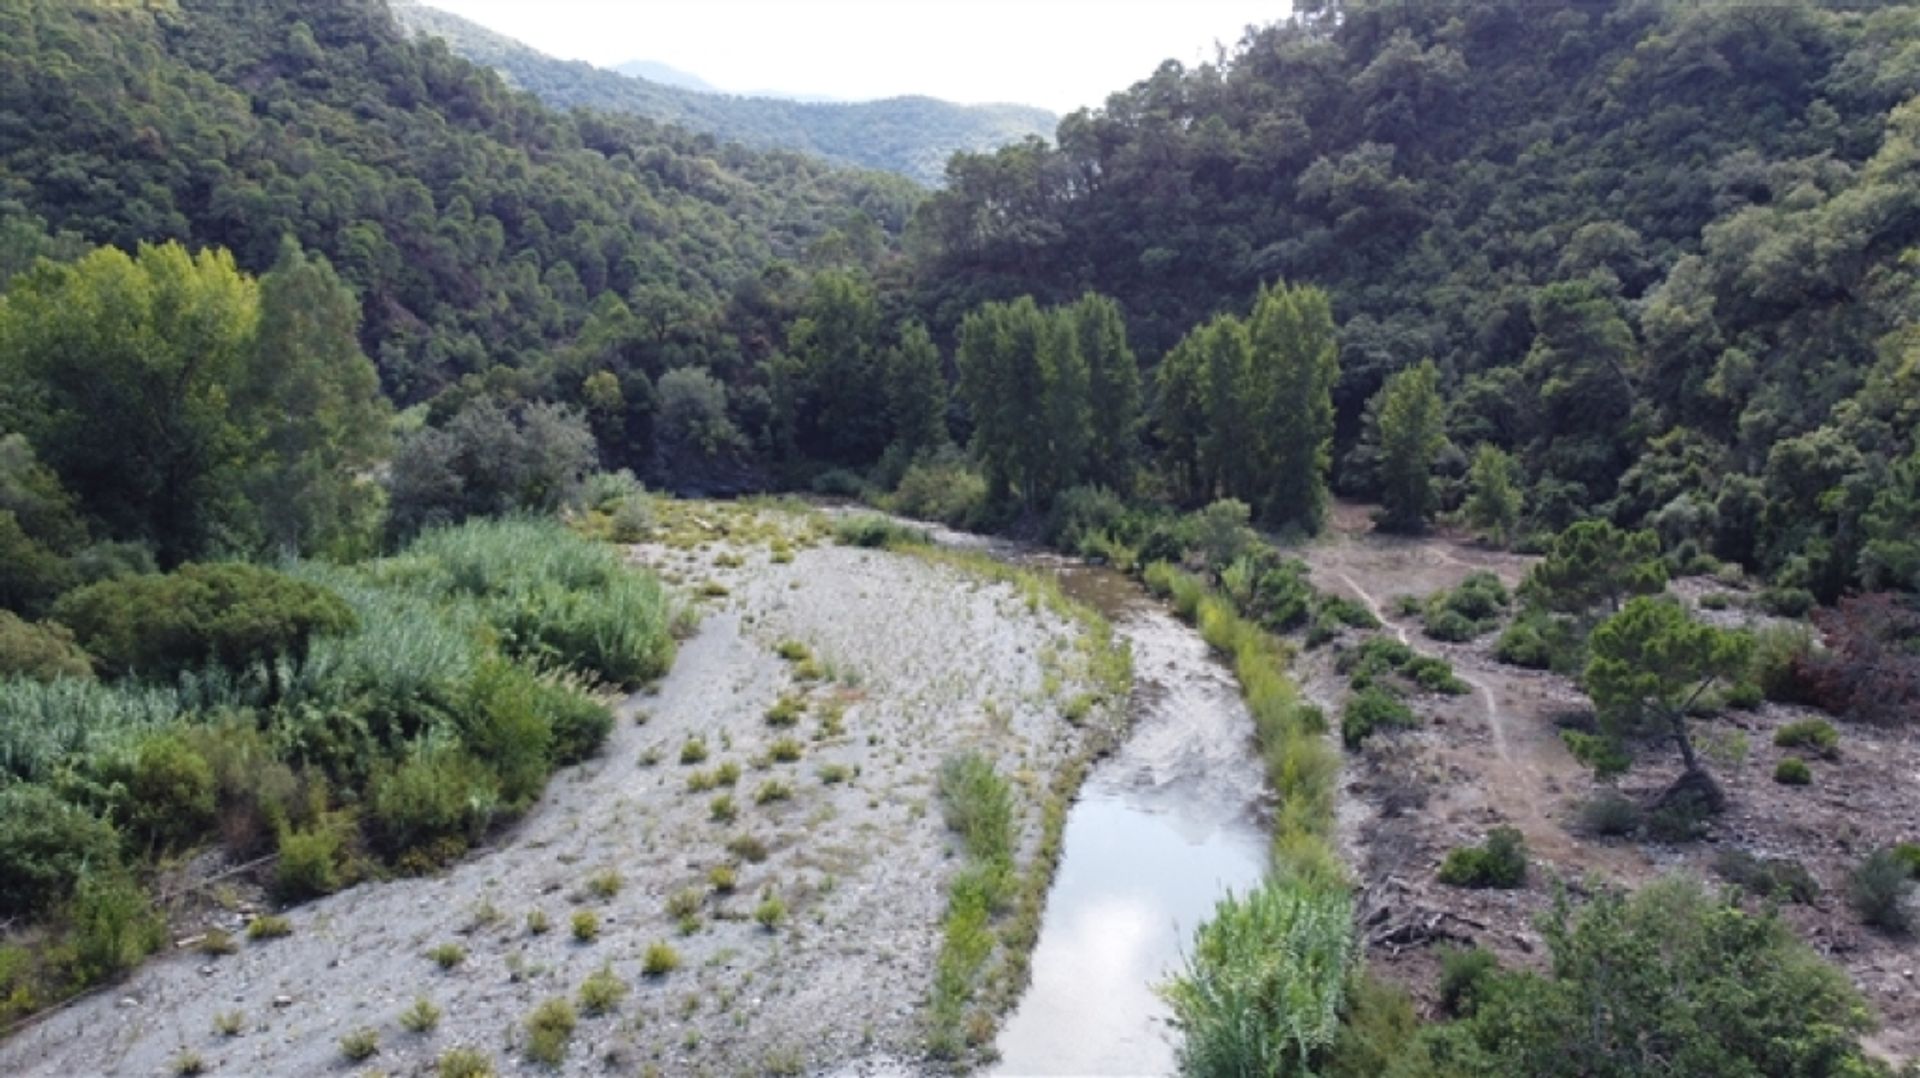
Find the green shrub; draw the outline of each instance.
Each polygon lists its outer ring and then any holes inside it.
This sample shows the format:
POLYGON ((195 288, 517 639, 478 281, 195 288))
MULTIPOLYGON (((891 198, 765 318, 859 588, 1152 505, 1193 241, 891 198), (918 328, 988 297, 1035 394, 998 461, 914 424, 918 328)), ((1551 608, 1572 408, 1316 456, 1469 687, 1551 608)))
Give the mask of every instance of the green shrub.
POLYGON ((1764 692, 1756 682, 1742 680, 1728 687, 1724 695, 1724 702, 1727 707, 1750 711, 1758 708, 1765 699, 1764 692))
POLYGON ((1343 741, 1349 749, 1358 749, 1376 730, 1394 728, 1411 728, 1418 725, 1418 721, 1410 707, 1387 691, 1376 686, 1370 686, 1354 694, 1348 701, 1343 711, 1341 728, 1343 741))
POLYGON ((548 1000, 539 1005, 527 1020, 528 1039, 527 1052, 529 1058, 555 1068, 564 1060, 568 1045, 577 1024, 577 1016, 572 1005, 565 998, 557 997, 548 1000))
POLYGON ((1813 703, 1813 692, 1803 676, 1814 653, 1813 634, 1807 626, 1795 624, 1777 624, 1761 627, 1753 632, 1754 648, 1750 677, 1760 688, 1767 699, 1785 703, 1813 703))
POLYGON ((455 1047, 443 1052, 436 1061, 435 1068, 438 1078, 492 1078, 496 1073, 492 1060, 483 1052, 477 1049, 465 1047, 455 1047))
POLYGON ((426 952, 426 956, 442 970, 451 970, 464 963, 467 957, 467 951, 463 946, 450 942, 435 945, 426 952))
POLYGON ((1585 834, 1597 837, 1617 837, 1631 835, 1642 826, 1643 815, 1638 805, 1625 796, 1609 791, 1597 795, 1580 803, 1576 811, 1577 828, 1585 834))
POLYGON ((1013 838, 1011 791, 1005 779, 996 773, 992 763, 978 753, 968 752, 945 761, 940 769, 938 785, 946 826, 960 836, 970 858, 985 862, 997 862, 1011 858, 1013 838))
POLYGON ((372 1028, 364 1027, 355 1030, 342 1037, 339 1042, 342 1057, 350 1063, 360 1063, 378 1053, 378 1032, 372 1028))
POLYGON ((13 916, 38 912, 72 896, 76 883, 88 872, 110 872, 117 864, 118 836, 111 825, 83 809, 67 803, 43 787, 31 784, 0 785, 0 915, 13 916))
POLYGON ((1527 852, 1524 840, 1516 828, 1498 827, 1489 832, 1486 841, 1478 846, 1456 848, 1449 852, 1440 870, 1438 878, 1443 883, 1459 887, 1512 889, 1523 885, 1527 874, 1527 852))
POLYGON ((1713 865, 1715 872, 1730 882, 1757 896, 1805 904, 1814 903, 1820 892, 1819 885, 1803 865, 1791 860, 1761 858, 1741 849, 1727 849, 1716 856, 1713 865))
POLYGON ((784 781, 769 779, 756 788, 753 798, 756 805, 765 805, 773 802, 790 800, 793 795, 792 787, 784 781))
POLYGON ((371 831, 385 849, 396 854, 425 848, 446 839, 464 843, 478 837, 492 820, 500 802, 494 775, 452 738, 430 736, 414 743, 402 764, 376 772, 368 794, 371 831))
POLYGON ((884 500, 884 507, 895 513, 918 519, 939 521, 954 526, 970 526, 978 521, 984 510, 987 498, 986 480, 958 454, 913 463, 906 470, 892 494, 884 500))
POLYGON ((691 736, 683 743, 679 753, 679 763, 684 766, 690 766, 697 765, 705 761, 708 755, 708 750, 704 739, 698 736, 691 736))
POLYGON ((1906 933, 1913 925, 1908 900, 1914 888, 1914 878, 1908 864, 1891 850, 1880 850, 1867 857, 1848 877, 1848 902, 1865 923, 1892 933, 1906 933))
POLYGON ((1164 990, 1183 1037, 1177 1052, 1181 1074, 1305 1074, 1335 1040, 1354 948, 1351 901, 1344 890, 1267 882, 1244 897, 1228 896, 1198 929, 1184 967, 1164 990))
POLYGON ((643 973, 649 977, 662 977, 679 968, 681 961, 679 954, 671 945, 663 941, 655 941, 646 948, 643 958, 643 973))
POLYGON ((1789 756, 1783 758, 1777 763, 1773 777, 1775 782, 1785 785, 1808 785, 1813 781, 1810 769, 1805 761, 1797 757, 1789 756))
POLYGON ((339 596, 311 582, 250 564, 187 564, 168 574, 151 574, 98 582, 63 596, 54 608, 54 619, 70 627, 81 644, 112 672, 166 678, 209 663, 237 671, 282 656, 304 659, 316 637, 346 633, 356 625, 353 611, 339 596))
POLYGON ((441 1011, 427 996, 417 996, 413 1003, 401 1013, 398 1020, 402 1027, 410 1032, 419 1033, 431 1032, 438 1024, 441 1017, 441 1011))
POLYGON ((460 740, 469 753, 494 774, 501 800, 510 808, 522 808, 541 792, 551 768, 552 730, 540 709, 536 678, 523 667, 500 659, 484 663, 476 672, 468 688, 459 719, 460 740))
POLYGON ((110 870, 84 873, 79 880, 65 918, 68 928, 68 945, 72 951, 72 974, 77 986, 87 986, 113 979, 129 970, 166 943, 165 923, 137 884, 125 875, 110 870))
POLYGON ((124 792, 116 800, 116 814, 126 821, 127 829, 137 836, 165 846, 190 842, 202 835, 213 821, 215 810, 215 782, 212 769, 179 732, 170 731, 143 737, 130 760, 117 761, 105 767, 106 782, 124 792))
POLYGON ((92 679, 93 665, 91 657, 75 643, 70 629, 56 623, 33 623, 25 621, 9 611, 0 608, 0 679, 19 677, 50 682, 62 678, 92 679))
POLYGON ((1477 1001, 1485 994, 1499 968, 1498 960, 1492 953, 1481 948, 1445 947, 1440 952, 1441 974, 1439 984, 1440 1005, 1447 1014, 1458 1017, 1471 1014, 1477 1001))
POLYGON ((1655 841, 1676 844, 1694 841, 1704 834, 1706 821, 1713 814, 1702 798, 1689 791, 1669 798, 1646 815, 1645 826, 1647 837, 1655 841))
POLYGON ((1803 618, 1816 606, 1816 599, 1810 591, 1797 587, 1769 587, 1761 591, 1758 597, 1759 604, 1768 613, 1785 618, 1803 618))
POLYGON ((1404 664, 1400 672, 1425 690, 1450 695, 1464 695, 1472 691, 1470 685, 1457 676, 1448 662, 1440 657, 1418 656, 1404 664))
POLYGON ((1778 747, 1800 749, 1828 758, 1836 757, 1838 753, 1839 734, 1835 727, 1825 719, 1814 718, 1788 723, 1777 729, 1772 742, 1778 747))
POLYGON ((609 1013, 616 1009, 628 990, 627 985, 613 973, 609 966, 604 965, 583 981, 578 992, 580 1006, 587 1014, 596 1016, 609 1013))
POLYGON ((341 865, 345 838, 339 825, 331 821, 323 821, 308 829, 283 828, 278 843, 278 861, 275 867, 275 891, 284 901, 298 901, 338 891, 343 883, 341 865))
POLYGON ((1891 848, 1890 853, 1898 862, 1906 866, 1910 875, 1920 881, 1920 844, 1903 842, 1897 844, 1891 848))
POLYGON ((579 763, 592 757, 604 743, 613 726, 615 716, 607 703, 590 693, 574 679, 560 673, 549 673, 535 679, 532 686, 537 710, 546 718, 551 734, 549 754, 554 765, 564 766, 579 763))
POLYGON ((787 917, 787 907, 783 900, 772 894, 766 894, 756 906, 753 915, 756 922, 764 929, 771 932, 777 929, 787 917))
POLYGON ((589 943, 597 939, 600 929, 600 918, 593 910, 581 909, 573 913, 571 919, 571 929, 573 937, 577 942, 589 943))
POLYGON ((930 541, 926 532, 871 514, 860 514, 842 517, 835 523, 834 532, 836 540, 843 545, 867 548, 878 548, 901 546, 927 545, 930 541))
POLYGON ((1486 630, 1471 619, 1453 610, 1442 610, 1426 618, 1424 626, 1425 634, 1434 639, 1447 642, 1466 642, 1472 640, 1486 630))
POLYGON ((247 922, 247 935, 250 940, 260 941, 284 938, 292 933, 292 926, 289 919, 281 915, 261 914, 247 922))

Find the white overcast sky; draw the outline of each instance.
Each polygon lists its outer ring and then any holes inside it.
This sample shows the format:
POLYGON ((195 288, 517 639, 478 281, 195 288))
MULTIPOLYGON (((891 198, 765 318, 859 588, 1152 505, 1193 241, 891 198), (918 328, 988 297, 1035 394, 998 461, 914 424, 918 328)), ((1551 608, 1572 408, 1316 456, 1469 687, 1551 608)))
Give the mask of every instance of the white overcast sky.
POLYGON ((1038 105, 1061 113, 1102 103, 1107 95, 1146 77, 1167 57, 1191 65, 1214 58, 1214 43, 1235 44, 1246 26, 1285 19, 1287 0, 670 0, 425 0, 555 56, 609 66, 631 59, 655 60, 689 72, 726 91, 774 90, 855 100, 917 92, 964 103, 1003 101, 1038 105))

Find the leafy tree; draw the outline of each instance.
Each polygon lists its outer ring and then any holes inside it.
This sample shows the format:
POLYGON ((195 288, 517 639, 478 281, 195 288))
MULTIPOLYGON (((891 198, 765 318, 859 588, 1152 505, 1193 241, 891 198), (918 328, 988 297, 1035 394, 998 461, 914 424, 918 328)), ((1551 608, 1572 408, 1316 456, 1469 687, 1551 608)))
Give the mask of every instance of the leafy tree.
POLYGON ((1867 539, 1861 556, 1863 584, 1870 589, 1897 589, 1920 593, 1920 446, 1916 449, 1894 467, 1888 481, 1875 497, 1863 521, 1867 539))
POLYGON ((1522 583, 1522 595, 1554 611, 1581 616, 1603 603, 1608 611, 1618 611, 1627 596, 1658 593, 1666 587, 1666 571, 1657 536, 1650 531, 1625 532, 1606 521, 1583 521, 1574 524, 1556 537, 1545 558, 1531 569, 1522 583))
POLYGON ((260 280, 260 319, 244 381, 235 390, 236 406, 247 413, 275 419, 261 434, 245 490, 258 513, 269 548, 290 553, 344 556, 367 553, 377 533, 380 489, 368 476, 385 451, 390 408, 380 392, 376 370, 360 349, 357 336, 360 313, 357 299, 323 258, 307 256, 293 240, 287 240, 273 269, 260 280))
POLYGON ((1087 479, 1125 495, 1133 490, 1138 456, 1141 421, 1141 389, 1138 363, 1127 341, 1126 325, 1118 304, 1108 297, 1087 292, 1070 310, 1077 347, 1087 366, 1089 375, 1088 399, 1091 421, 1087 479))
POLYGON ((1522 506, 1522 497, 1513 460, 1505 451, 1490 443, 1482 443, 1476 450, 1467 478, 1468 494, 1463 509, 1468 524, 1501 547, 1509 543, 1518 524, 1522 506))
POLYGON ((1338 351, 1329 298, 1325 292, 1312 286, 1289 286, 1282 282, 1261 291, 1248 330, 1251 352, 1247 392, 1255 424, 1254 457, 1265 488, 1259 497, 1262 518, 1276 527, 1294 526, 1311 533, 1319 528, 1325 509, 1334 424, 1332 389, 1338 377, 1338 351))
POLYGON ((1535 451, 1546 473, 1579 485, 1598 498, 1609 494, 1623 464, 1623 431, 1633 406, 1633 386, 1628 373, 1633 360, 1633 334, 1613 303, 1592 281, 1559 282, 1541 289, 1534 299, 1532 315, 1537 333, 1522 368, 1541 405, 1535 451))
POLYGON ((1210 489, 1202 451, 1208 427, 1207 390, 1209 382, 1206 361, 1198 339, 1200 329, 1188 334, 1163 358, 1157 373, 1157 404, 1154 427, 1163 447, 1163 462, 1182 501, 1190 503, 1201 499, 1210 489))
POLYGON ((872 287, 858 276, 842 271, 827 271, 815 278, 806 305, 788 333, 788 349, 799 365, 803 404, 800 447, 841 464, 862 464, 877 457, 887 442, 887 409, 878 346, 878 313, 872 287))
POLYGON ((889 414, 893 431, 893 445, 902 458, 909 461, 923 454, 937 451, 949 443, 947 424, 947 387, 938 351, 924 326, 915 320, 901 327, 899 346, 889 351, 887 361, 889 414))
POLYGON ((1031 512, 1046 508, 1056 494, 1080 482, 1091 435, 1088 370, 1077 345, 1069 312, 1042 310, 1029 296, 1008 304, 987 303, 963 321, 957 358, 961 390, 975 422, 974 449, 984 466, 992 499, 1003 502, 1016 493, 1022 506, 1031 512))
POLYGON ((1590 656, 1583 679, 1595 704, 1603 736, 1617 745, 1647 735, 1670 738, 1681 754, 1688 779, 1704 774, 1689 731, 1689 713, 1715 683, 1736 681, 1748 671, 1753 645, 1751 636, 1694 621, 1679 604, 1663 598, 1640 596, 1595 628, 1589 642, 1590 656))
POLYGON ((670 371, 661 377, 658 387, 660 419, 657 432, 658 450, 664 460, 680 464, 708 461, 742 448, 744 440, 728 416, 726 387, 704 370, 684 366, 670 371))
POLYGON ((1446 443, 1441 399, 1438 390, 1439 372, 1430 359, 1391 377, 1380 393, 1381 478, 1384 513, 1381 524, 1392 531, 1414 532, 1423 530, 1436 505, 1431 474, 1435 459, 1446 443))
POLYGON ((1196 345, 1204 373, 1206 424, 1200 442, 1201 475, 1209 491, 1259 504, 1265 491, 1258 479, 1262 467, 1258 434, 1261 420, 1253 394, 1253 353, 1246 323, 1230 315, 1221 315, 1196 330, 1196 345))

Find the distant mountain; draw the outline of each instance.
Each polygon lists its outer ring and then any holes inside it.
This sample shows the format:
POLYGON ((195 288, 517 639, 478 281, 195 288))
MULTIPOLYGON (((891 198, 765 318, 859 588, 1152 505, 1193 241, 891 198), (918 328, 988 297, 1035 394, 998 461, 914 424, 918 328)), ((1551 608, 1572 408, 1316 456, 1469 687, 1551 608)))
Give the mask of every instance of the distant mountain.
POLYGON ((697 75, 658 61, 648 60, 630 60, 614 66, 612 70, 626 76, 701 93, 722 94, 727 92, 697 75))
POLYGON ((390 0, 394 15, 409 36, 440 38, 457 55, 494 69, 510 82, 558 108, 580 107, 636 114, 755 147, 799 150, 841 163, 896 172, 933 187, 942 183, 947 159, 957 151, 985 152, 1035 136, 1050 141, 1059 118, 1045 109, 1009 104, 963 106, 928 97, 910 96, 855 103, 826 103, 720 94, 686 88, 691 75, 644 60, 622 65, 623 70, 652 69, 653 74, 623 74, 579 62, 559 60, 462 18, 409 0, 390 0), (680 84, 669 83, 662 72, 669 72, 680 84))

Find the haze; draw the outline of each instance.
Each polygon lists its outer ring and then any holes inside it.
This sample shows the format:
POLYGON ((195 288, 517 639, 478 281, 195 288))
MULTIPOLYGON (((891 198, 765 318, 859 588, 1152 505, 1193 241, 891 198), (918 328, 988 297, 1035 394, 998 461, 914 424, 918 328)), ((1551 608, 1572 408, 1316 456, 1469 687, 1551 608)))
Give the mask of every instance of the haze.
POLYGON ((431 0, 432 4, 559 57, 608 66, 632 59, 656 60, 687 71, 733 93, 767 90, 854 100, 920 93, 963 103, 1018 102, 1065 112, 1102 103, 1108 95, 1148 76, 1166 58, 1192 65, 1215 58, 1215 45, 1236 43, 1245 27, 1285 19, 1289 6, 1272 0, 1059 0, 1036 2, 1005 0, 828 0, 798 4, 785 0, 543 0, 431 0))

